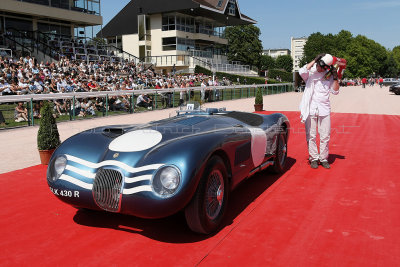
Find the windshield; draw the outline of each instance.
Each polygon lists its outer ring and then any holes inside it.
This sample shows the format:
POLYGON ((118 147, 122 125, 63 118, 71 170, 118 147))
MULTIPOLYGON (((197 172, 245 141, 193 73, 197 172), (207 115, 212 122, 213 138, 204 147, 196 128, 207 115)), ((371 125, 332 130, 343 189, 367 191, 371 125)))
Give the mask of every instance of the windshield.
POLYGON ((185 103, 178 108, 180 109, 176 111, 178 116, 181 115, 188 115, 197 114, 197 115, 201 114, 206 115, 210 115, 218 113, 226 113, 226 108, 206 108, 205 110, 201 108, 201 104, 195 101, 190 101, 185 103))
POLYGON ((189 101, 183 104, 179 107, 179 111, 201 111, 201 107, 200 103, 199 103, 195 101, 189 101))

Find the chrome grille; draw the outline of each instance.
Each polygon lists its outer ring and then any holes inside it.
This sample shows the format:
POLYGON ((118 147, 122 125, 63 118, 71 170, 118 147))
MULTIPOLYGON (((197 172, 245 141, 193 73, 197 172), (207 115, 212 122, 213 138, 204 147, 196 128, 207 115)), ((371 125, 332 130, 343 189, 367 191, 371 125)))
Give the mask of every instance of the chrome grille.
POLYGON ((110 169, 100 169, 97 173, 94 181, 93 188, 93 196, 96 203, 99 207, 105 210, 113 212, 118 212, 120 209, 120 203, 122 190, 123 178, 122 174, 118 171, 110 169))

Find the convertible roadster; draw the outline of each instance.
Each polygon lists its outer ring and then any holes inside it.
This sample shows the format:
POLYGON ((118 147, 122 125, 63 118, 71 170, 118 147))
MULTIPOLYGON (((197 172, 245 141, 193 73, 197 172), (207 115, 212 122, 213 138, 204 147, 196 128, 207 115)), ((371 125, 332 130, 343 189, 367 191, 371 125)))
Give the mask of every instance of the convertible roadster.
POLYGON ((196 232, 207 234, 217 230, 227 210, 230 193, 240 182, 269 167, 273 172, 282 173, 285 167, 290 124, 286 116, 278 113, 267 115, 213 109, 202 110, 193 103, 178 111, 176 116, 142 125, 129 125, 107 126, 85 131, 69 138, 60 145, 51 158, 47 172, 47 182, 53 194, 62 201, 78 208, 97 210, 127 214, 145 218, 158 218, 165 217, 184 210, 187 223, 190 229, 196 232))

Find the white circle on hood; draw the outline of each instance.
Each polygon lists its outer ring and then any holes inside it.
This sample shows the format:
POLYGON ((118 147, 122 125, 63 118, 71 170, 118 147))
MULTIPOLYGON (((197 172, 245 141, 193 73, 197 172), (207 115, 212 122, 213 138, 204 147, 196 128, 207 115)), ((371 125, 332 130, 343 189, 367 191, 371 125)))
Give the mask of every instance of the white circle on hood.
POLYGON ((112 141, 109 145, 109 149, 113 151, 122 152, 134 152, 143 151, 155 146, 160 143, 162 139, 162 135, 159 131, 148 129, 139 130, 130 132, 118 137, 112 141))

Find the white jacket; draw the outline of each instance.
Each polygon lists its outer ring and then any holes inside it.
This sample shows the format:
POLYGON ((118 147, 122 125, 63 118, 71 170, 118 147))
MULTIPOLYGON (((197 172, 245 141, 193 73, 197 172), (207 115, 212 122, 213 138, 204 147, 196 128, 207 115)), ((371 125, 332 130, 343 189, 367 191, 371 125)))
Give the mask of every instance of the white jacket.
POLYGON ((329 115, 331 110, 330 105, 329 94, 331 93, 336 95, 340 92, 332 89, 333 81, 332 75, 329 79, 325 79, 325 75, 327 71, 322 72, 318 72, 315 64, 309 71, 305 65, 299 71, 300 75, 306 83, 306 84, 302 99, 299 107, 301 112, 300 118, 302 123, 305 122, 309 115, 314 115, 325 116, 329 115))

